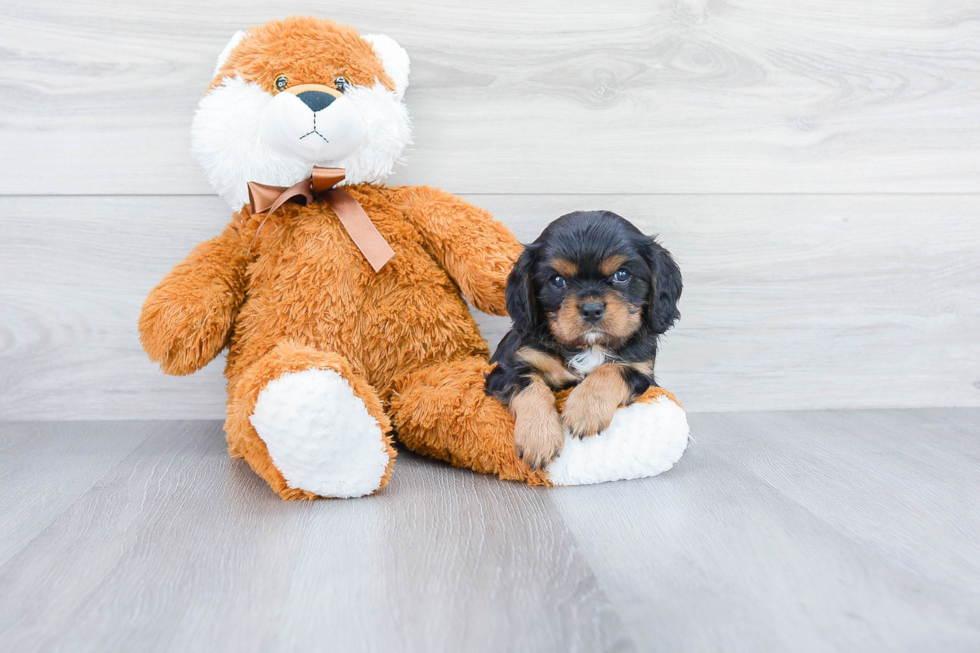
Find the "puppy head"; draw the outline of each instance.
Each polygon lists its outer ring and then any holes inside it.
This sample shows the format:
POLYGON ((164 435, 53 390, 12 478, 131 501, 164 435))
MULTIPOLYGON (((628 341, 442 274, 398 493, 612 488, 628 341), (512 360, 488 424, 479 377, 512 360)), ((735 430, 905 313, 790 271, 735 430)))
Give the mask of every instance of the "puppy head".
POLYGON ((313 166, 346 168, 346 183, 380 182, 390 173, 411 140, 410 124, 403 96, 408 83, 409 61, 404 49, 385 35, 361 35, 352 27, 313 17, 291 17, 236 33, 219 57, 211 85, 201 101, 192 126, 192 148, 216 191, 238 210, 247 200, 247 181, 288 187, 310 176, 313 166))
POLYGON ((620 216, 607 211, 570 213, 550 224, 536 241, 526 248, 508 279, 507 294, 508 310, 519 333, 526 335, 546 325, 556 340, 569 347, 579 348, 594 345, 616 348, 642 329, 658 334, 665 332, 679 316, 676 305, 682 288, 680 271, 667 251, 620 216))

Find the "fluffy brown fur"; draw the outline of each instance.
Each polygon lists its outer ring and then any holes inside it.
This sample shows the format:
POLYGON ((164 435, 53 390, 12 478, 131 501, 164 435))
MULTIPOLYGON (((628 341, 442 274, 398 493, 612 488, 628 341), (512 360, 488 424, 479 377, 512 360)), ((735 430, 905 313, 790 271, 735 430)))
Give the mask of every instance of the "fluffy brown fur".
POLYGON ((522 249, 510 232, 485 212, 453 196, 428 187, 388 187, 364 184, 346 188, 360 203, 397 254, 379 273, 374 273, 326 203, 286 204, 269 219, 252 243, 263 216, 251 216, 246 206, 219 237, 200 245, 153 290, 146 301, 140 321, 141 339, 149 355, 171 374, 188 374, 202 367, 228 345, 229 412, 226 425, 231 455, 242 456, 283 498, 309 498, 308 494, 289 489, 248 420, 263 387, 286 372, 315 368, 333 369, 347 378, 386 434, 391 413, 402 441, 415 450, 507 478, 543 484, 544 478, 519 461, 513 450, 513 424, 504 408, 482 392, 489 351, 459 291, 482 311, 504 315, 506 275, 522 249))
POLYGON ((281 20, 274 21, 250 30, 248 38, 232 52, 210 84, 215 87, 226 76, 240 73, 243 77, 260 85, 269 93, 276 93, 275 78, 285 74, 291 86, 295 80, 322 80, 330 82, 341 75, 354 84, 370 87, 376 78, 389 90, 394 90, 394 82, 387 74, 369 43, 361 38, 359 32, 353 27, 336 23, 326 19, 295 16, 281 20))
MULTIPOLYGON (((326 202, 315 201, 305 206, 288 202, 268 218, 252 215, 247 206, 237 213, 221 235, 196 247, 148 296, 139 320, 140 338, 147 353, 169 374, 191 374, 227 348, 228 410, 225 426, 231 456, 241 457, 284 499, 315 499, 313 493, 289 486, 251 422, 260 393, 273 381, 287 374, 313 369, 333 371, 345 378, 380 428, 389 462, 380 485, 387 483, 394 463, 393 435, 415 451, 481 472, 534 485, 549 485, 547 474, 524 463, 515 450, 514 420, 502 403, 484 393, 484 378, 491 370, 488 348, 468 310, 464 297, 481 311, 504 316, 506 279, 522 249, 511 233, 487 213, 451 195, 429 187, 387 187, 376 183, 346 186, 396 253, 378 273, 373 271, 326 202)), ((352 28, 321 19, 293 18, 256 27, 232 52, 212 82, 212 88, 233 72, 275 94, 275 78, 284 74, 289 80, 286 91, 299 83, 333 85, 341 75, 354 85, 371 86, 376 78, 391 91, 395 86, 369 43, 352 28)), ((554 413, 552 440, 559 437, 554 413)))

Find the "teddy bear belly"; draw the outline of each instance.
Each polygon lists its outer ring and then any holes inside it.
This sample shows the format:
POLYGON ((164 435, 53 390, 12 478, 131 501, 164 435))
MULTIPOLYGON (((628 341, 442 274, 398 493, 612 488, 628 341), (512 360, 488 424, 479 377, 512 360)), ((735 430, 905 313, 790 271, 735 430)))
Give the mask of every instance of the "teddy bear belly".
MULTIPOLYGON (((389 239, 397 255, 379 272, 375 274, 359 254, 339 240, 331 245, 329 235, 319 232, 314 252, 290 252, 290 269, 270 265, 270 274, 265 275, 261 259, 253 271, 248 296, 236 322, 225 374, 233 381, 245 368, 285 339, 345 356, 362 372, 384 400, 389 396, 394 380, 406 372, 440 361, 455 360, 474 355, 489 356, 488 348, 454 282, 418 243, 389 239), (333 247, 333 255, 326 259, 321 253, 333 247)), ((267 257, 280 265, 284 256, 267 257)))

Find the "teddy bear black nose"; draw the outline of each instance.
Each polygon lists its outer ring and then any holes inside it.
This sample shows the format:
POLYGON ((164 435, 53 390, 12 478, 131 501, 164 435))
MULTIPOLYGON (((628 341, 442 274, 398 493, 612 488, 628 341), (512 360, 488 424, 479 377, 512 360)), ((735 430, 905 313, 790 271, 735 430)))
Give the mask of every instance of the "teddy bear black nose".
POLYGON ((590 301, 579 306, 579 312, 582 318, 587 322, 593 323, 602 318, 605 310, 605 306, 602 302, 594 301, 590 301))
POLYGON ((322 110, 329 106, 336 98, 329 94, 324 92, 311 90, 298 93, 297 97, 305 103, 314 113, 322 110))

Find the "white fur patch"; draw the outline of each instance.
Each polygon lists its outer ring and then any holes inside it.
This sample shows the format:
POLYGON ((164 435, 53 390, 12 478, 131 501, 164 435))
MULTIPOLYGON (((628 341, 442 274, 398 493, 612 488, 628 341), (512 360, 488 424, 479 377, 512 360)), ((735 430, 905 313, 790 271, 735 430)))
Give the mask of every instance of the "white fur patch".
POLYGON ((404 163, 404 152, 412 142, 411 120, 406 106, 396 94, 388 90, 379 82, 372 87, 352 86, 345 93, 359 113, 366 129, 366 135, 362 146, 350 156, 333 165, 347 169, 345 184, 364 183, 380 183, 393 172, 395 166, 404 163))
POLYGON ((306 161, 280 156, 271 151, 259 138, 261 117, 273 97, 257 84, 247 82, 239 76, 224 78, 223 83, 201 99, 191 127, 192 153, 204 169, 209 182, 217 193, 228 202, 233 210, 239 210, 248 200, 247 181, 253 181, 273 185, 290 186, 310 175, 312 168, 306 161))
MULTIPOLYGON (((405 150, 411 142, 411 125, 406 106, 396 94, 377 82, 372 88, 357 86, 349 87, 344 96, 363 123, 362 143, 353 152, 335 160, 320 157, 330 155, 330 150, 312 150, 308 153, 285 154, 290 151, 280 143, 270 146, 269 139, 294 137, 290 131, 273 129, 262 121, 267 111, 276 111, 280 104, 270 109, 274 97, 259 86, 237 75, 225 78, 201 100, 192 125, 192 151, 215 191, 236 211, 248 201, 247 182, 252 181, 271 185, 290 186, 310 176, 313 166, 341 167, 346 169, 345 184, 382 182, 401 161, 405 150)), ((323 132, 331 127, 322 122, 330 119, 327 110, 316 126, 323 132)))
POLYGON ((345 378, 333 370, 310 369, 301 372, 285 374, 268 384, 260 394, 250 421, 267 446, 271 457, 291 488, 301 489, 326 497, 350 498, 367 495, 378 489, 389 461, 380 425, 368 412, 363 402, 354 394, 351 386, 345 378))
POLYGON ((232 37, 219 55, 214 69, 213 76, 217 76, 221 68, 228 59, 231 53, 241 42, 247 35, 247 31, 243 30, 238 30, 232 37))
POLYGON ((568 366, 577 374, 581 376, 586 375, 591 372, 597 367, 606 361, 606 355, 604 351, 597 347, 590 347, 577 354, 568 361, 568 366))
POLYGON ((684 410, 668 398, 663 396, 653 403, 635 403, 617 411, 609 428, 600 434, 580 440, 567 434, 561 455, 547 467, 552 482, 558 485, 581 485, 654 476, 668 470, 680 459, 688 444, 689 427, 684 410))
POLYGON ((396 41, 384 34, 368 34, 361 37, 371 43, 376 54, 381 60, 386 73, 391 77, 395 84, 395 91, 399 98, 403 97, 409 83, 410 63, 408 54, 396 41))

